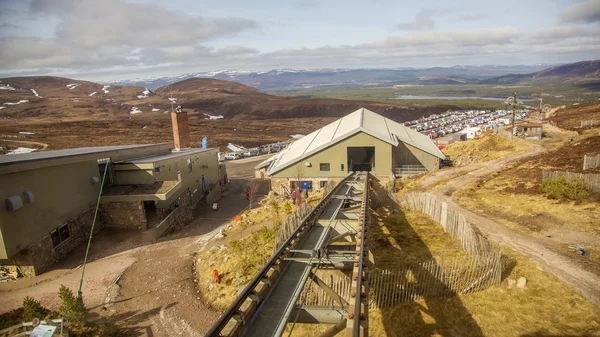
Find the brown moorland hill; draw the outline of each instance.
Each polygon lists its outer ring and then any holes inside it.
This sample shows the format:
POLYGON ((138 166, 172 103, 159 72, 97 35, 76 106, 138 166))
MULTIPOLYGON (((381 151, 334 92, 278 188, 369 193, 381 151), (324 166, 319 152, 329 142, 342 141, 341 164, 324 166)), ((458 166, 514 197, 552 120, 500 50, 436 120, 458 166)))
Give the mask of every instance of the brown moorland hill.
MULTIPOLYGON (((595 127, 593 126, 588 126, 581 129, 582 122, 589 121, 600 121, 600 103, 592 102, 593 103, 575 104, 567 106, 563 109, 558 109, 549 119, 551 122, 564 129, 568 129, 577 131, 581 131, 586 128, 595 127)), ((594 126, 598 128, 598 125, 594 126)))
POLYGON ((561 65, 539 71, 532 74, 534 79, 545 78, 553 78, 553 77, 575 81, 575 80, 592 79, 600 79, 600 60, 595 60, 593 61, 583 61, 569 64, 561 65))
POLYGON ((456 108, 451 106, 408 107, 394 104, 365 101, 326 99, 309 99, 272 96, 252 87, 228 81, 195 78, 183 81, 149 92, 142 87, 110 86, 65 78, 43 77, 0 78, 0 145, 23 146, 36 142, 49 145, 47 149, 54 149, 90 146, 166 142, 172 141, 169 112, 172 98, 189 113, 193 146, 199 146, 203 136, 209 136, 209 145, 223 148, 230 142, 246 146, 252 146, 288 139, 293 134, 306 134, 361 107, 367 108, 400 122, 456 108), (223 116, 225 120, 206 120, 211 116, 223 116))
POLYGON ((59 77, 45 76, 33 76, 31 77, 16 77, 0 79, 0 119, 35 117, 38 121, 45 118, 83 120, 116 116, 127 116, 130 107, 123 105, 122 102, 134 99, 143 94, 145 87, 107 86, 91 82, 59 77))
POLYGON ((154 105, 159 105, 171 96, 177 99, 177 103, 200 114, 219 115, 229 118, 248 118, 257 119, 280 118, 333 117, 341 117, 361 107, 367 108, 397 121, 403 121, 457 108, 450 105, 444 105, 428 107, 410 107, 394 104, 369 101, 330 99, 313 99, 275 96, 267 94, 255 88, 233 82, 213 79, 193 78, 159 88, 155 92, 156 96, 151 99, 154 105))

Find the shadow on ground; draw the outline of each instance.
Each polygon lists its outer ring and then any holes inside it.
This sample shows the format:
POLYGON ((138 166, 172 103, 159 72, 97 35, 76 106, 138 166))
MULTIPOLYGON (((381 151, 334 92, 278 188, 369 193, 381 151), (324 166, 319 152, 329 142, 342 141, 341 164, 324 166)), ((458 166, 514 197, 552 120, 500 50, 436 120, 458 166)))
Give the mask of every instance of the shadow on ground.
MULTIPOLYGON (((237 215, 244 211, 249 205, 244 192, 251 180, 245 179, 231 179, 229 186, 223 193, 217 210, 212 210, 212 205, 208 205, 201 200, 193 212, 194 221, 180 228, 176 228, 165 235, 157 239, 154 232, 150 230, 142 232, 131 230, 108 228, 103 229, 93 237, 88 258, 88 263, 129 250, 162 242, 203 235, 210 232, 224 223, 229 221, 237 215)), ((49 271, 60 269, 70 269, 75 268, 83 263, 87 241, 70 252, 66 258, 55 265, 49 271)), ((259 188, 252 204, 256 205, 269 192, 269 182, 265 180, 255 180, 259 183, 259 188)))
POLYGON ((418 234, 413 230, 399 206, 385 193, 377 182, 372 197, 373 218, 370 227, 370 236, 377 239, 372 241, 375 266, 382 269, 392 269, 396 266, 404 264, 413 266, 412 275, 408 272, 402 277, 411 279, 416 275, 427 275, 416 280, 416 293, 423 296, 423 300, 401 304, 381 309, 382 315, 381 320, 387 336, 429 336, 433 335, 483 337, 483 332, 468 310, 464 306, 457 294, 447 289, 439 280, 428 273, 417 273, 418 263, 434 260, 433 255, 418 234), (425 285, 439 289, 445 289, 448 294, 442 297, 428 295, 420 285, 425 285), (396 223, 403 224, 402 228, 395 228, 387 225, 385 229, 382 225, 388 215, 393 215, 396 223))

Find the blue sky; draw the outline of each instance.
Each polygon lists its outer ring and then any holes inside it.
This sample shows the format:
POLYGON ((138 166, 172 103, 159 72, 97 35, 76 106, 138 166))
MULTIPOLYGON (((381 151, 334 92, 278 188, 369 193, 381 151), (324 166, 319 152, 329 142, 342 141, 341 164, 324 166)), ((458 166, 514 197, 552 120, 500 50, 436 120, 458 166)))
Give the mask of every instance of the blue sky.
POLYGON ((0 0, 0 76, 46 74, 103 80, 171 75, 224 69, 265 70, 276 68, 306 69, 376 67, 380 68, 445 66, 473 64, 507 64, 563 63, 600 58, 600 0, 457 1, 329 0, 249 1, 231 0, 209 1, 175 0, 166 1, 84 0, 0 0))

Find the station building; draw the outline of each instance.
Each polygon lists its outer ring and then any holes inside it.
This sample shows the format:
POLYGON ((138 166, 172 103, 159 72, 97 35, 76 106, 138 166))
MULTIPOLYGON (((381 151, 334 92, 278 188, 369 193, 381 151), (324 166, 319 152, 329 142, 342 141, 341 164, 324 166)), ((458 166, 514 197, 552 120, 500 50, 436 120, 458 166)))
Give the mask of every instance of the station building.
POLYGON ((300 182, 308 181, 312 189, 320 189, 330 180, 340 180, 352 171, 368 171, 376 177, 386 180, 393 176, 397 177, 433 171, 440 167, 440 161, 446 157, 427 136, 369 110, 362 108, 315 131, 296 141, 277 154, 256 166, 256 178, 270 178, 272 190, 283 193, 297 187, 300 182))
MULTIPOLYGON (((173 213, 180 208, 190 208, 201 201, 211 201, 219 197, 226 168, 218 163, 218 149, 208 148, 204 149, 190 148, 186 112, 172 113, 174 144, 161 144, 91 147, 0 156, 0 195, 4 200, 0 213, 0 266, 18 266, 28 274, 35 275, 47 270, 50 266, 88 238, 104 175, 106 173, 100 199, 100 209, 95 229, 99 230, 104 227, 114 227, 138 230, 146 230, 160 225, 165 215, 173 213)), ((179 211, 177 215, 190 213, 179 211)))

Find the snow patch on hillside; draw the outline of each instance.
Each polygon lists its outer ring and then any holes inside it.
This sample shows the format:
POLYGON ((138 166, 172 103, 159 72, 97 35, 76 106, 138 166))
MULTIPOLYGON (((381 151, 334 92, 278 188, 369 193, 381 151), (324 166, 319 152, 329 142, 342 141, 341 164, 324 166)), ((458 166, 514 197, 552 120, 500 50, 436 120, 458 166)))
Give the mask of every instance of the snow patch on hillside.
POLYGON ((102 91, 106 94, 110 93, 109 92, 107 89, 111 86, 109 85, 105 85, 104 87, 103 85, 102 91))
POLYGON ((89 97, 96 95, 97 93, 98 92, 93 92, 91 93, 87 96, 91 96, 89 97))
POLYGON ((152 112, 156 112, 161 110, 160 109, 154 108, 153 107, 152 112))
POLYGON ((295 139, 300 139, 304 137, 306 135, 300 134, 294 134, 289 136, 292 138, 295 139))
POLYGON ((43 97, 39 95, 37 91, 34 89, 30 89, 35 96, 40 98, 44 98, 43 97))
POLYGON ((65 86, 70 90, 71 90, 81 85, 82 84, 76 83, 71 83, 73 84, 69 84, 65 86))
POLYGON ((19 134, 26 135, 33 135, 36 133, 30 132, 21 131, 20 133, 19 131, 19 134))
POLYGON ((0 105, 0 110, 3 109, 5 109, 7 107, 1 106, 0 105))
POLYGON ((142 111, 136 107, 132 107, 130 111, 129 112, 130 115, 137 114, 138 114, 142 113, 142 111))
POLYGON ((10 86, 9 84, 0 84, 0 90, 8 90, 12 91, 16 89, 15 88, 10 86))
POLYGON ((18 105, 23 103, 27 103, 30 101, 28 100, 21 100, 19 101, 14 103, 10 102, 4 103, 4 105, 18 105))
POLYGON ((168 98, 168 100, 172 103, 176 103, 177 99, 178 98, 168 98))
POLYGON ((222 119, 225 117, 221 115, 212 115, 205 113, 203 113, 204 115, 208 117, 209 118, 204 118, 206 119, 213 120, 222 119))
POLYGON ((7 155, 22 154, 34 152, 35 152, 39 151, 35 148, 31 148, 19 147, 17 149, 11 150, 6 153, 7 155))
POLYGON ((142 93, 142 95, 139 95, 136 97, 141 99, 144 98, 148 98, 149 93, 150 95, 150 90, 146 88, 145 89, 142 93))

